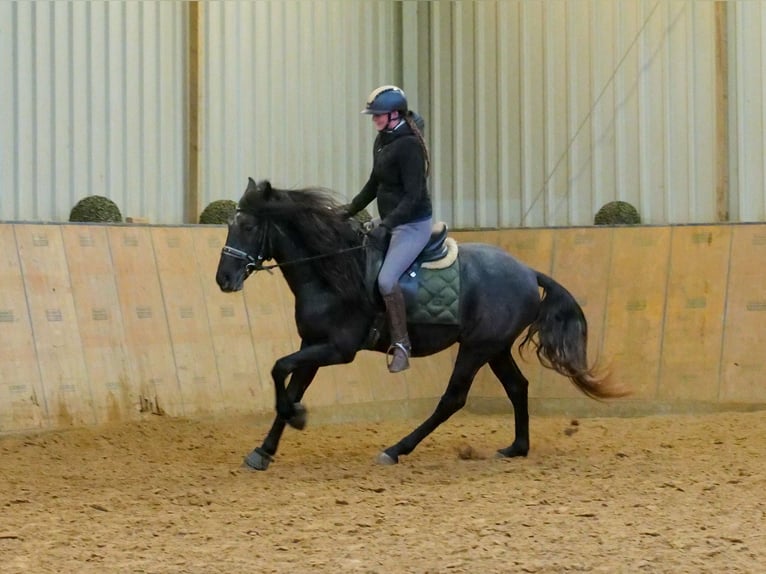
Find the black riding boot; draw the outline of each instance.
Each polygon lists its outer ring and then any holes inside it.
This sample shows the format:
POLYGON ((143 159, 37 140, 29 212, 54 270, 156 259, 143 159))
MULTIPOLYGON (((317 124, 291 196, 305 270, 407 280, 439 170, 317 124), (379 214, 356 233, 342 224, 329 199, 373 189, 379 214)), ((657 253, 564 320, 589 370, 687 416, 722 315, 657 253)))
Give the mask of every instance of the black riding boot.
POLYGON ((401 289, 397 286, 392 293, 383 297, 385 302, 390 329, 391 339, 391 344, 388 350, 388 354, 393 354, 388 366, 390 373, 396 373, 410 368, 408 360, 411 348, 410 341, 407 331, 406 312, 404 297, 401 289))

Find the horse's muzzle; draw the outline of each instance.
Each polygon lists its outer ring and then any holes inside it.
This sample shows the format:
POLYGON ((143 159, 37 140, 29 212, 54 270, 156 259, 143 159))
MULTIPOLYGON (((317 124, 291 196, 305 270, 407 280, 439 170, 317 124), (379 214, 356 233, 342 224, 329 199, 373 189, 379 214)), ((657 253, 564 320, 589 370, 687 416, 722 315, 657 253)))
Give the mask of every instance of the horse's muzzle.
POLYGON ((258 268, 259 263, 262 259, 257 260, 243 250, 236 249, 227 245, 222 248, 221 257, 219 261, 219 266, 216 275, 216 280, 221 290, 225 292, 234 292, 242 289, 244 282, 251 273, 258 268))
POLYGON ((232 272, 220 269, 216 274, 216 281, 222 292, 234 292, 242 290, 244 282, 245 275, 244 271, 239 270, 232 272))

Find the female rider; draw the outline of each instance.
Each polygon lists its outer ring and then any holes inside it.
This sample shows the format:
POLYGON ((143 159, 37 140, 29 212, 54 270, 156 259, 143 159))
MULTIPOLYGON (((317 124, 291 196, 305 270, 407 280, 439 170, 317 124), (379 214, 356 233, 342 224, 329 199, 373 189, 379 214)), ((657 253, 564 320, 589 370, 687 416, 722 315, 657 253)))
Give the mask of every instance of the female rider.
POLYGON ((368 181, 347 207, 345 217, 351 217, 376 199, 381 222, 369 233, 371 240, 384 247, 386 237, 390 231, 390 241, 377 280, 379 289, 385 303, 391 336, 389 371, 393 373, 408 369, 411 347, 407 329, 405 301, 398 281, 428 242, 432 228, 432 206, 426 180, 430 165, 429 153, 421 132, 423 125, 422 117, 409 110, 404 92, 396 86, 386 85, 376 89, 369 96, 362 114, 372 115, 372 121, 378 133, 374 143, 372 169, 368 181))

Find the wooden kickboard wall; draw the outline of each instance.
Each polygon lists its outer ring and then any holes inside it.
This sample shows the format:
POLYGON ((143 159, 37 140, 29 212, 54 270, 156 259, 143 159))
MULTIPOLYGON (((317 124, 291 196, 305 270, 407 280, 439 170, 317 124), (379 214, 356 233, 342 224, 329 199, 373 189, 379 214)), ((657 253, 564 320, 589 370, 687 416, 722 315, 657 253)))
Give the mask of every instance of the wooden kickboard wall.
MULTIPOLYGON (((189 416, 270 411, 273 407, 273 385, 270 373, 275 360, 298 349, 300 343, 293 322, 293 297, 280 274, 259 273, 249 278, 242 293, 224 294, 215 285, 215 272, 226 233, 224 226, 175 226, 0 223, 0 434, 137 419, 153 415, 189 416)), ((686 401, 766 403, 764 340, 766 336, 766 224, 649 227, 532 229, 452 232, 458 242, 478 241, 495 244, 560 282, 580 301, 589 323, 589 354, 600 358, 640 401, 686 401)), ((361 351, 354 363, 321 369, 304 400, 308 408, 430 400, 435 404, 448 383, 456 347, 432 357, 413 360, 411 370, 397 375, 387 374, 384 355, 361 351)), ((530 383, 530 397, 565 401, 580 397, 572 384, 540 366, 532 352, 522 359, 514 348, 514 355, 530 383)), ((504 398, 503 389, 486 366, 476 378, 471 396, 504 398)))

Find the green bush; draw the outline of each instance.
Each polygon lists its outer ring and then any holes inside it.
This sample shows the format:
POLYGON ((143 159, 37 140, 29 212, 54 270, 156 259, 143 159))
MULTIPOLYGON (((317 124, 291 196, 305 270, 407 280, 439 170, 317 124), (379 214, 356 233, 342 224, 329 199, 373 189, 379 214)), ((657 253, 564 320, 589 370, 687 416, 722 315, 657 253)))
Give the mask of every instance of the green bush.
POLYGON ((122 222, 122 215, 118 207, 113 201, 106 197, 97 195, 91 195, 82 199, 72 208, 69 218, 69 222, 122 222))
POLYGON ((627 202, 618 200, 609 202, 602 206, 595 215, 594 220, 594 225, 626 225, 641 224, 640 214, 634 206, 627 202))
POLYGON ((235 201, 228 199, 222 199, 211 202, 202 212, 199 219, 199 224, 227 224, 236 212, 237 204, 235 201))

